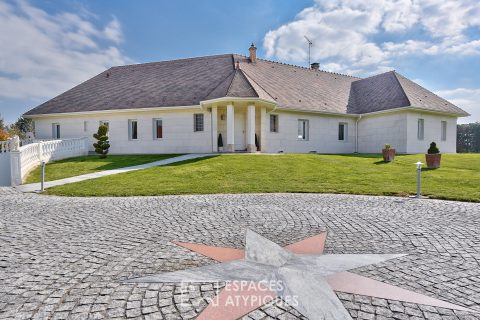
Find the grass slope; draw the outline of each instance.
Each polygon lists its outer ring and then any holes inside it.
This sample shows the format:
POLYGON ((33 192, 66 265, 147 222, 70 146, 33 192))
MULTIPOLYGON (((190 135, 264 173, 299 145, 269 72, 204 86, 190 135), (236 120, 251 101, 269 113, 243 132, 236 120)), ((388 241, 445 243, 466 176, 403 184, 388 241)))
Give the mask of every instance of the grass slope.
MULTIPOLYGON (((48 189, 46 193, 58 195, 77 196, 123 196, 224 193, 295 192, 345 193, 373 195, 401 195, 414 194, 416 189, 416 174, 414 162, 425 161, 423 154, 397 156, 393 163, 383 163, 380 155, 340 155, 286 154, 284 155, 226 155, 200 159, 111 176, 48 189)), ((422 173, 422 193, 434 198, 469 201, 480 201, 480 154, 444 154, 442 161, 442 168, 435 170, 424 169, 422 173)))
MULTIPOLYGON (((71 158, 53 162, 47 163, 45 169, 45 181, 51 181, 84 174, 107 170, 115 169, 125 167, 138 165, 174 157, 179 155, 109 155, 106 159, 101 159, 97 156, 86 156, 71 158)), ((39 166, 32 171, 27 177, 25 183, 31 183, 40 182, 41 176, 41 167, 39 166)))

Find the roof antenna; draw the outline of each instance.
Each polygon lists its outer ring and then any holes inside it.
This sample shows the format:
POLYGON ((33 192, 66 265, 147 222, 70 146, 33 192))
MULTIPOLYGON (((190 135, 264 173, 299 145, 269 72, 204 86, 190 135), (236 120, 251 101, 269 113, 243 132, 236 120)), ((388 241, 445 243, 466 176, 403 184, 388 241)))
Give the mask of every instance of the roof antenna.
POLYGON ((310 67, 311 61, 311 47, 313 46, 313 42, 306 36, 304 34, 304 38, 307 40, 308 44, 308 67, 310 67))

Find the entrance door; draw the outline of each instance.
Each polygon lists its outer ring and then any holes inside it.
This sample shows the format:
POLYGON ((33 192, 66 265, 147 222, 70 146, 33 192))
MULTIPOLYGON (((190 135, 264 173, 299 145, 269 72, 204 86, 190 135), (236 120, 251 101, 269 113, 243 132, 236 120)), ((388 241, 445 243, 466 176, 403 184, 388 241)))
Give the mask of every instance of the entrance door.
POLYGON ((245 134, 246 128, 245 119, 245 113, 243 112, 235 112, 235 121, 234 125, 235 135, 234 140, 235 146, 235 150, 238 151, 242 151, 246 150, 246 138, 245 134))

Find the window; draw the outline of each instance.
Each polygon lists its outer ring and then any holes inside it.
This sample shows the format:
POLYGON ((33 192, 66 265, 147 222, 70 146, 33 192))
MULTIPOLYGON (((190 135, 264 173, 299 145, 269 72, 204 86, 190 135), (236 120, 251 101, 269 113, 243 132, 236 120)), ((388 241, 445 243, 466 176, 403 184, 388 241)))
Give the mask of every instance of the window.
POLYGON ((418 119, 418 123, 417 136, 418 140, 423 140, 424 138, 424 119, 418 119))
POLYGON ((88 128, 87 124, 89 123, 86 121, 84 121, 83 124, 83 131, 86 132, 87 132, 88 128))
POLYGON ((299 119, 298 122, 298 139, 303 140, 308 140, 309 136, 309 121, 307 120, 299 119))
POLYGON ((52 125, 52 138, 55 139, 60 139, 61 135, 60 134, 60 124, 56 123, 55 123, 53 124, 52 125))
POLYGON ((270 132, 275 132, 275 133, 279 132, 278 127, 278 115, 270 115, 270 132))
POLYGON ((338 132, 338 140, 342 141, 346 141, 347 135, 348 134, 347 132, 348 124, 346 123, 339 123, 338 132))
POLYGON ((441 139, 442 141, 446 141, 447 139, 447 121, 441 121, 441 139))
POLYGON ((197 132, 204 131, 204 114, 194 114, 194 132, 197 132))
POLYGON ((154 139, 162 139, 163 137, 163 124, 162 119, 153 119, 153 135, 154 139))
POLYGON ((129 120, 129 139, 132 140, 137 140, 138 138, 138 124, 137 120, 129 120))

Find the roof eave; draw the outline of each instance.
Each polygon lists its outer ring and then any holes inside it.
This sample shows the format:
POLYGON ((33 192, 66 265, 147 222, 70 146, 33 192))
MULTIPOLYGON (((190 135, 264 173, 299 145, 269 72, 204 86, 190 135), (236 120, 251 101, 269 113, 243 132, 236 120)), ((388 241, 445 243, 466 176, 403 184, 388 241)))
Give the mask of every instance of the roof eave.
POLYGON ((420 107, 412 106, 407 106, 403 107, 400 107, 383 110, 372 112, 356 114, 358 116, 362 116, 362 117, 366 116, 382 114, 387 113, 399 112, 404 111, 419 111, 427 113, 431 113, 435 114, 451 116, 462 117, 470 116, 470 114, 466 113, 459 113, 449 112, 437 110, 428 109, 420 107))
POLYGON ((188 106, 179 106, 157 107, 131 108, 129 109, 113 109, 101 110, 87 111, 73 112, 55 113, 33 114, 26 114, 28 113, 23 114, 23 118, 35 118, 48 117, 52 116, 54 117, 76 115, 82 115, 89 114, 87 115, 96 114, 104 114, 116 112, 128 113, 129 112, 137 112, 160 111, 164 110, 187 109, 196 109, 202 107, 199 105, 190 105, 188 106))
POLYGON ((256 97, 220 97, 222 98, 217 98, 208 100, 200 101, 200 105, 202 106, 211 104, 215 104, 232 102, 247 102, 251 101, 264 103, 270 105, 274 107, 278 106, 275 102, 260 98, 256 97))

